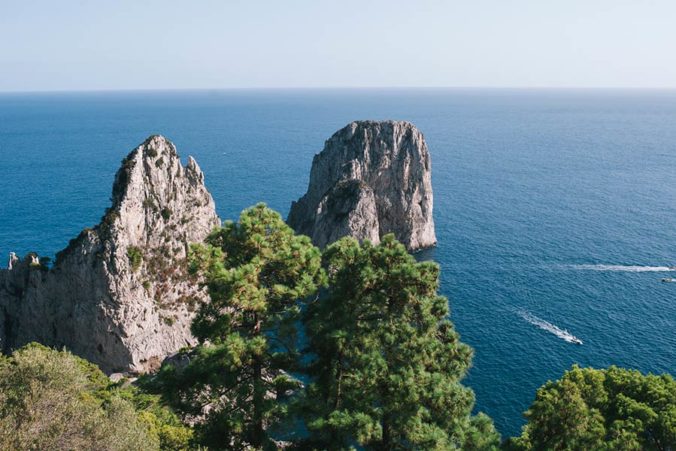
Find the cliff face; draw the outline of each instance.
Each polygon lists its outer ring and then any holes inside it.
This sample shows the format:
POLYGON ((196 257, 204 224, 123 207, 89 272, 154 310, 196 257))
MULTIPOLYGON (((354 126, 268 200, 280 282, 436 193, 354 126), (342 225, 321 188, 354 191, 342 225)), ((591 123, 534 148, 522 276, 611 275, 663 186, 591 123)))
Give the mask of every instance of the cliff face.
POLYGON ((360 121, 351 123, 337 132, 326 142, 323 151, 314 156, 307 193, 291 206, 288 222, 297 232, 310 236, 317 246, 322 247, 343 236, 350 235, 360 240, 368 239, 376 243, 385 233, 392 233, 412 251, 436 245, 436 240, 432 215, 433 201, 430 156, 423 135, 412 123, 401 121, 360 121))
POLYGON ((196 303, 206 296, 186 272, 185 262, 189 243, 202 241, 219 222, 211 196, 205 188, 203 173, 192 158, 183 167, 174 145, 161 136, 152 136, 128 155, 116 175, 113 189, 112 204, 98 226, 85 230, 60 253, 51 269, 40 265, 35 255, 19 260, 14 257, 9 270, 0 270, 0 346, 6 351, 32 341, 54 346, 65 346, 77 354, 100 365, 106 372, 121 371, 143 372, 155 367, 164 356, 194 342, 189 329, 196 303))

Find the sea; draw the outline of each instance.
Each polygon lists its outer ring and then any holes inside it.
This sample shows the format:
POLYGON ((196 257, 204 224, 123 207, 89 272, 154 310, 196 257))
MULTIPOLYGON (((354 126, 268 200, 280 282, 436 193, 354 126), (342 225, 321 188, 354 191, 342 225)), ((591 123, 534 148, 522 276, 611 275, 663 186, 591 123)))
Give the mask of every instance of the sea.
POLYGON ((452 319, 463 340, 476 350, 472 367, 465 381, 476 393, 476 410, 490 414, 503 437, 518 435, 537 388, 547 381, 557 379, 574 364, 602 368, 615 365, 647 372, 676 374, 676 284, 660 281, 676 276, 676 120, 676 91, 644 90, 383 89, 275 90, 243 90, 57 93, 0 93, 0 267, 10 251, 53 256, 84 228, 97 224, 109 204, 113 177, 123 157, 151 134, 163 134, 175 143, 183 159, 192 154, 202 168, 222 219, 236 219, 242 209, 262 201, 286 216, 292 202, 306 191, 313 154, 320 152, 326 139, 351 121, 362 119, 394 119, 411 121, 424 133, 431 155, 437 247, 418 255, 441 265, 441 293, 449 298, 452 319))

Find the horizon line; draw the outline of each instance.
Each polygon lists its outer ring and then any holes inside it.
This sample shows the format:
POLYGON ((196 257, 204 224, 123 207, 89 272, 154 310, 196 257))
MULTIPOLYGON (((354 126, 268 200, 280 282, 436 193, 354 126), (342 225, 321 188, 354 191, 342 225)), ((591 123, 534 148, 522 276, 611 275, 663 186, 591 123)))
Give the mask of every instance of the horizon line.
POLYGON ((57 94, 80 93, 151 92, 206 92, 233 91, 309 91, 332 90, 469 90, 508 90, 541 91, 549 90, 572 91, 578 90, 587 91, 593 90, 606 91, 676 91, 676 86, 655 87, 635 86, 461 86, 456 86, 304 86, 262 86, 240 87, 220 87, 216 88, 200 87, 176 88, 117 88, 73 89, 0 90, 0 95, 11 94, 57 94))

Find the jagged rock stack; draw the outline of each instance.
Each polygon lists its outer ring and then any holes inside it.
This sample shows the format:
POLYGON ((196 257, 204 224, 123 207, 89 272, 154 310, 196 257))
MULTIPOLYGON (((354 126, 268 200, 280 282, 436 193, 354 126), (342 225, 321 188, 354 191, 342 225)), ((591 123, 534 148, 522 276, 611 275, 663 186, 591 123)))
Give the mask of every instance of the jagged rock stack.
POLYGON ((123 371, 142 372, 155 368, 165 356, 195 341, 189 328, 197 302, 205 299, 205 295, 187 273, 185 262, 189 243, 202 241, 219 222, 212 197, 205 188, 203 173, 192 158, 183 167, 173 144, 161 136, 152 136, 127 156, 115 178, 111 205, 100 224, 92 229, 86 229, 59 254, 52 269, 40 264, 34 254, 21 260, 13 259, 9 270, 0 270, 0 345, 6 351, 34 340, 52 346, 65 346, 75 353, 101 366, 107 372, 123 371))
POLYGON ((291 206, 288 222, 297 232, 311 237, 316 246, 323 247, 344 236, 352 236, 360 240, 367 239, 377 244, 384 234, 392 233, 412 251, 434 246, 436 241, 432 212, 433 208, 430 155, 422 133, 411 123, 403 121, 359 121, 351 123, 334 134, 326 143, 323 151, 314 156, 307 193, 291 206))

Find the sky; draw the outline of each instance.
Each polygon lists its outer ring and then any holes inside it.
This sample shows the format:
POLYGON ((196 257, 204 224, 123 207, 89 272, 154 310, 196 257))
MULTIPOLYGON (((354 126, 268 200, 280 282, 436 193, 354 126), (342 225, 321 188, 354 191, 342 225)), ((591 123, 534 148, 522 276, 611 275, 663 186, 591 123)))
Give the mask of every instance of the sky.
POLYGON ((672 0, 311 0, 115 0, 0 0, 0 91, 52 91, 69 90, 348 87, 594 87, 676 88, 676 1, 672 0))

